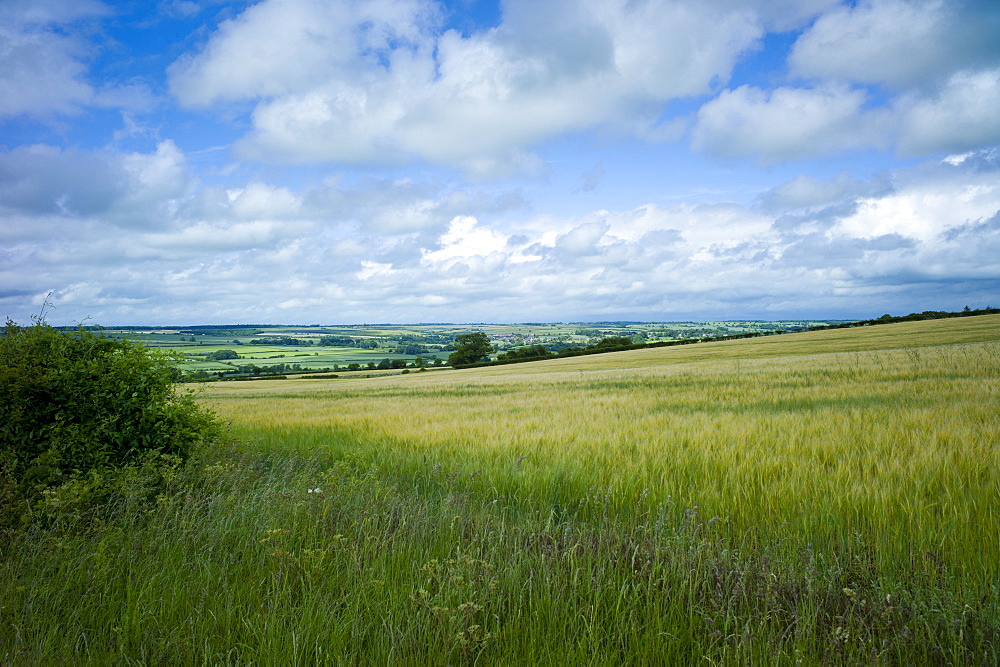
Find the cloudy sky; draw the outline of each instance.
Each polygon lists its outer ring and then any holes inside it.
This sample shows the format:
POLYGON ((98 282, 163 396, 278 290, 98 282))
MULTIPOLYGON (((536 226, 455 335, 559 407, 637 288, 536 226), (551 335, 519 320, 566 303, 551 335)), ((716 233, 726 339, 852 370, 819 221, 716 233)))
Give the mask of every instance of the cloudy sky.
POLYGON ((993 0, 268 0, 250 3, 208 0, 3 0, 0 4, 0 314, 23 323, 44 307, 50 323, 92 322, 100 324, 471 322, 718 319, 851 318, 1000 305, 1000 4, 993 0))

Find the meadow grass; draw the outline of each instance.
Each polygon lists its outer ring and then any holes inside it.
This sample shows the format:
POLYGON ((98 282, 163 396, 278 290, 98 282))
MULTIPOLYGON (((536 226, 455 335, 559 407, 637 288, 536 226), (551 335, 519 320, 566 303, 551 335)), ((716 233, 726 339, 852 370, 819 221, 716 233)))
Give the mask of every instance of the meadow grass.
POLYGON ((995 664, 1000 658, 998 467, 1000 435, 1000 317, 988 316, 635 351, 502 367, 360 379, 274 381, 210 385, 201 398, 231 423, 236 443, 207 450, 185 468, 129 471, 109 503, 80 502, 84 487, 51 496, 31 524, 0 545, 0 663, 528 664, 775 663, 995 664))

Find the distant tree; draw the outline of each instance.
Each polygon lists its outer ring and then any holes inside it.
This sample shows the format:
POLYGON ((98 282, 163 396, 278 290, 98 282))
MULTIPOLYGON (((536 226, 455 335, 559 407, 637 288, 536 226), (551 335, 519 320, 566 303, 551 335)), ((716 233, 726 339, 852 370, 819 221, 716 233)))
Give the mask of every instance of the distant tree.
POLYGON ((235 351, 227 349, 222 349, 208 354, 204 357, 208 360, 217 361, 233 359, 239 359, 240 357, 235 351))
POLYGON ((329 335, 325 336, 321 336, 319 340, 319 345, 324 346, 351 347, 355 347, 355 340, 348 336, 338 336, 329 335))
POLYGON ((407 361, 404 359, 395 359, 390 362, 391 368, 396 369, 405 368, 407 365, 407 361))
POLYGON ((492 350, 488 337, 483 331, 467 334, 461 334, 455 337, 455 351, 448 358, 448 364, 452 366, 458 366, 472 364, 487 359, 492 350))
POLYGON ((391 362, 388 358, 384 358, 386 359, 381 360, 377 366, 378 369, 385 370, 391 368, 391 362))
POLYGON ((630 338, 615 336, 611 336, 605 338, 593 345, 588 346, 588 349, 611 349, 625 347, 629 346, 633 344, 630 338))
POLYGON ((500 354, 497 358, 498 361, 514 361, 530 359, 538 359, 555 355, 542 345, 533 346, 520 348, 500 354))
POLYGON ((361 365, 358 363, 349 363, 347 369, 350 371, 357 371, 361 369, 361 365))

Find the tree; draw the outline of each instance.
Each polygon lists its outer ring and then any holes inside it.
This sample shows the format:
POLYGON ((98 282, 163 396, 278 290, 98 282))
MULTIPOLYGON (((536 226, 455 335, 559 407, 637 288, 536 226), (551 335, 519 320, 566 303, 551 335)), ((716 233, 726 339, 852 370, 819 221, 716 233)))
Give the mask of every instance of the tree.
POLYGON ((220 360, 240 359, 239 355, 234 351, 229 349, 222 349, 205 355, 205 360, 222 361, 220 360))
POLYGON ((509 351, 499 355, 497 358, 498 361, 518 361, 531 359, 532 360, 540 359, 555 355, 542 345, 537 345, 529 347, 525 347, 509 351))
POLYGON ((92 470, 128 465, 149 451, 185 458, 198 443, 218 436, 216 419, 200 409, 189 394, 176 392, 174 358, 133 341, 112 339, 80 327, 70 331, 56 329, 39 320, 27 328, 8 321, 0 345, 0 483, 6 476, 22 489, 21 496, 27 498, 74 475, 92 470))
POLYGON ((454 367, 459 366, 473 364, 487 359, 492 351, 492 347, 486 334, 481 332, 466 334, 461 334, 455 337, 455 351, 448 356, 448 364, 454 367))
POLYGON ((610 337, 606 337, 595 344, 588 346, 588 350, 605 350, 625 348, 633 344, 631 339, 629 338, 617 336, 612 336, 610 337))

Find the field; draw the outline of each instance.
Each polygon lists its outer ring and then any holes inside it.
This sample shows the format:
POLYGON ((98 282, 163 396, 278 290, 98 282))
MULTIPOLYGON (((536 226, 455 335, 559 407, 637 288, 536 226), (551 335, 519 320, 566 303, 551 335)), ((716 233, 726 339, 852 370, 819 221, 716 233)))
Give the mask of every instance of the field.
POLYGON ((0 662, 169 662, 522 664, 545 663, 908 663, 997 664, 1000 654, 1000 316, 990 315, 612 353, 499 367, 386 376, 210 384, 199 399, 226 420, 238 445, 205 453, 198 466, 179 471, 151 511, 123 505, 96 528, 87 517, 8 552, 2 564, 0 662))
POLYGON ((162 328, 134 327, 105 330, 106 335, 135 339, 148 346, 177 353, 182 362, 182 370, 199 380, 216 379, 220 375, 257 375, 261 373, 237 373, 240 366, 270 367, 273 374, 346 371, 352 363, 367 370, 383 361, 405 361, 407 366, 431 365, 447 360, 455 335, 477 331, 486 332, 498 353, 526 345, 585 346, 609 336, 620 336, 643 342, 779 330, 793 330, 836 322, 807 320, 770 322, 752 321, 641 323, 618 322, 596 323, 451 324, 314 326, 303 327, 255 325, 207 326, 162 328), (223 350, 232 351, 239 358, 220 360, 208 356, 223 350))
POLYGON ((915 543, 936 554, 946 550, 961 576, 995 578, 996 557, 989 570, 987 554, 1000 554, 999 532, 983 528, 996 523, 1000 364, 1000 318, 986 316, 965 326, 944 322, 798 334, 794 337, 703 344, 695 349, 644 350, 502 368, 365 380, 212 386, 204 400, 223 417, 232 420, 239 438, 300 452, 325 451, 362 458, 374 465, 416 471, 427 465, 445 466, 455 474, 476 476, 476 488, 509 502, 548 503, 591 520, 594 492, 601 496, 601 508, 645 518, 669 504, 678 515, 693 508, 722 524, 730 537, 757 540, 779 533, 794 550, 859 537, 885 555, 907 556, 915 543), (946 340, 974 341, 959 345, 939 345, 946 340))

